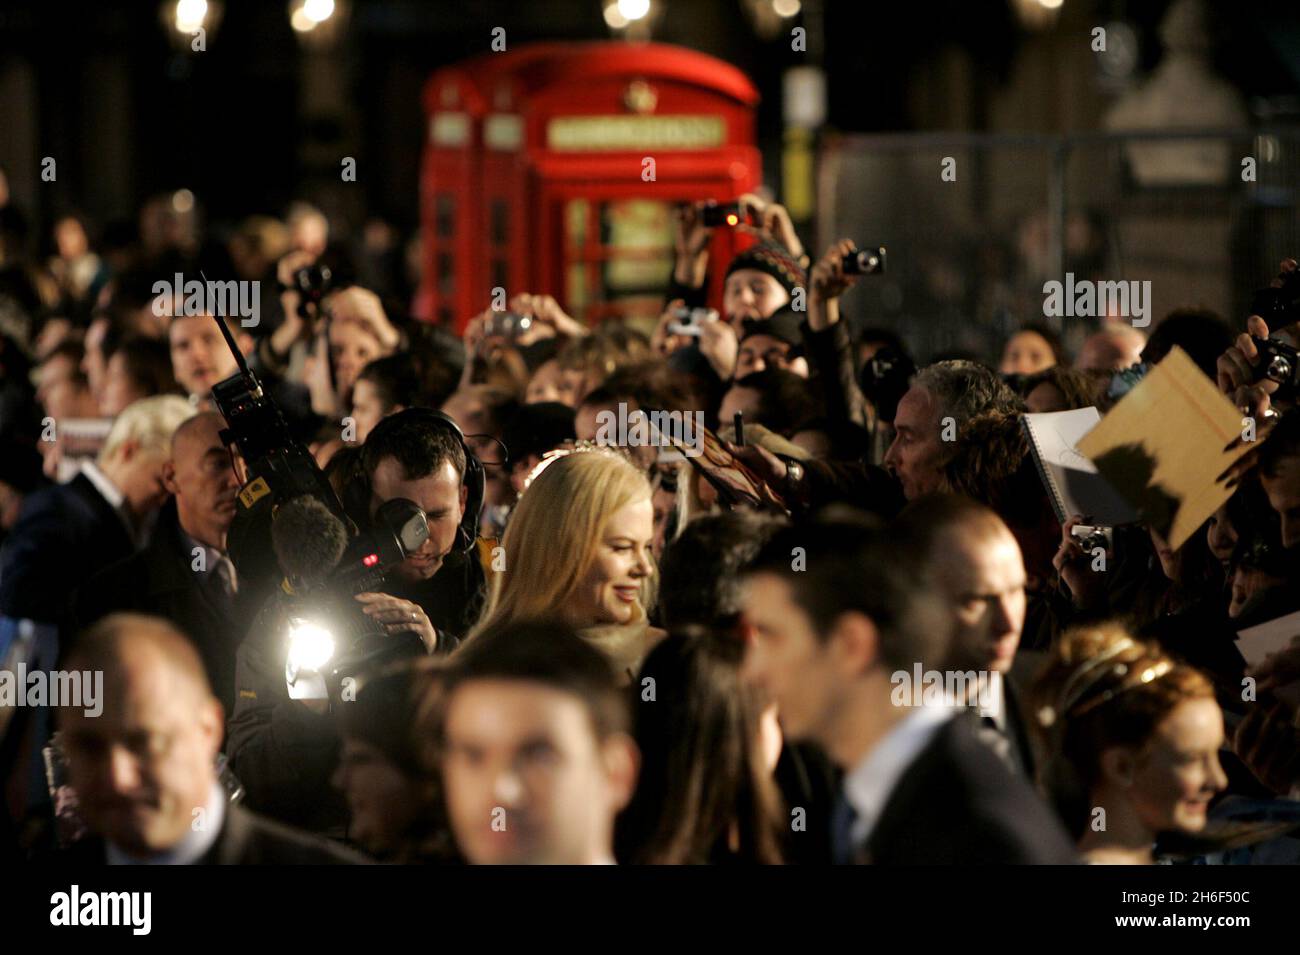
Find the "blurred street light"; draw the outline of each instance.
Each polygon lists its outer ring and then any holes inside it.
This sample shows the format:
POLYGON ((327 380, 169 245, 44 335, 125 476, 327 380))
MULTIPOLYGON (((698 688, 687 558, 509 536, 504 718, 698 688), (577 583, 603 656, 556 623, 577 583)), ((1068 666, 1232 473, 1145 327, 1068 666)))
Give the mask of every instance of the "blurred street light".
POLYGON ((159 9, 160 19, 168 33, 169 39, 177 49, 201 53, 214 38, 223 13, 224 5, 220 0, 164 0, 159 9))

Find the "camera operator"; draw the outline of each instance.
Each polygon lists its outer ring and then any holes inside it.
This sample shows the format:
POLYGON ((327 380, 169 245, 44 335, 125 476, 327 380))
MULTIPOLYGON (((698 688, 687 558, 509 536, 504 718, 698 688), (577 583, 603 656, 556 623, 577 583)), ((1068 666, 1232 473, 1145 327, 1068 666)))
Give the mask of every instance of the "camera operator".
MULTIPOLYGON (((366 510, 358 523, 365 523, 387 502, 404 497, 424 510, 429 530, 428 540, 389 574, 382 593, 361 593, 354 596, 361 612, 395 639, 414 633, 427 653, 449 653, 477 618, 487 588, 477 548, 465 552, 462 525, 471 494, 465 478, 468 464, 463 443, 451 426, 426 409, 408 409, 383 419, 374 427, 362 449, 360 473, 344 491, 344 500, 366 510)), ((317 831, 335 830, 345 820, 345 807, 329 783, 338 761, 339 738, 328 700, 291 700, 286 683, 288 599, 277 591, 260 614, 237 652, 235 707, 228 726, 228 750, 233 770, 246 786, 250 806, 275 817, 317 831)))

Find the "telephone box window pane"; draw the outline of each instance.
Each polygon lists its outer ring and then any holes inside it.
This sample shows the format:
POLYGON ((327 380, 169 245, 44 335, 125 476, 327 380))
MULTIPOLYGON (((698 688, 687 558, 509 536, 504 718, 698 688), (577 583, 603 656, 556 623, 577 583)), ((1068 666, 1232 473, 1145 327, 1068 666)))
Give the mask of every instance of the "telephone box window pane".
POLYGON ((671 208, 668 203, 648 200, 622 200, 608 203, 602 210, 601 223, 602 239, 610 249, 605 272, 605 282, 610 291, 647 292, 665 288, 671 275, 673 242, 671 208))
POLYGON ((508 243, 509 205, 506 200, 499 198, 492 200, 490 210, 490 242, 495 245, 504 245, 508 243))
POLYGON ((494 259, 492 263, 492 282, 494 287, 508 288, 508 262, 503 259, 494 259))
POLYGON ((586 278, 586 265, 580 262, 576 262, 567 265, 566 302, 576 315, 584 315, 589 303, 586 278))
POLYGON ((454 233, 455 207, 455 199, 451 194, 440 193, 435 196, 435 230, 438 238, 451 238, 454 233))
POLYGON ((589 204, 586 199, 575 199, 568 202, 565 209, 565 225, 566 237, 568 245, 573 248, 584 246, 588 240, 588 230, 589 204))
POLYGON ((448 252, 440 252, 437 256, 437 275, 438 291, 440 296, 451 297, 454 293, 454 271, 453 258, 448 252))

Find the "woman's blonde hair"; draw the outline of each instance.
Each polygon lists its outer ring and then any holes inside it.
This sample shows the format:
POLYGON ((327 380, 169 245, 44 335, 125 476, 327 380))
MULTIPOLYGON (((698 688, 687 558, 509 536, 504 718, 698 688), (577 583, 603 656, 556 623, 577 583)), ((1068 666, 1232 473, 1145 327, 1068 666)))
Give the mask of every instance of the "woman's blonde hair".
MULTIPOLYGON (((505 562, 504 570, 494 575, 488 598, 474 634, 495 626, 559 616, 592 564, 611 517, 626 505, 651 498, 651 487, 643 472, 620 453, 602 449, 583 449, 550 460, 532 479, 512 514, 502 540, 505 562)), ((657 587, 657 573, 652 573, 641 586, 641 611, 648 612, 657 587)))

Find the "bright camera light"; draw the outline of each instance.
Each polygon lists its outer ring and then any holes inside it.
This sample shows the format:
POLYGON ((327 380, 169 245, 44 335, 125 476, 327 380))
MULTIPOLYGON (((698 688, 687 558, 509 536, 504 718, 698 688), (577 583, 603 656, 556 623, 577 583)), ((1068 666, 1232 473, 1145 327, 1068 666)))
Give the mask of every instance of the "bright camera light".
POLYGON ((195 32, 202 27, 207 16, 208 6, 206 0, 177 0, 175 11, 175 26, 178 32, 187 33, 195 32))
POLYGON ((649 13, 651 4, 649 0, 618 0, 616 7, 619 14, 629 22, 642 19, 649 13))
POLYGON ((1063 4, 1063 0, 1037 0, 1042 7, 1051 10, 1059 9, 1063 4))
POLYGON ((288 655, 286 663, 287 668, 293 672, 308 671, 320 671, 335 654, 335 641, 331 631, 310 621, 295 618, 290 622, 288 655))

